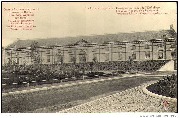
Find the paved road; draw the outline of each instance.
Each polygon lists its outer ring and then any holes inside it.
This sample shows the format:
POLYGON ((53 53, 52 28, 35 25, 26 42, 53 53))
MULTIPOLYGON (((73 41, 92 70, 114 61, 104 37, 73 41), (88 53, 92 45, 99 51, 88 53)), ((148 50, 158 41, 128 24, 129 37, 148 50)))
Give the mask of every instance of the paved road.
POLYGON ((100 113, 119 112, 174 112, 177 110, 173 106, 175 103, 169 101, 169 103, 166 110, 163 104, 164 99, 163 99, 159 97, 153 97, 144 93, 143 91, 144 85, 142 85, 140 86, 120 92, 95 100, 76 106, 59 112, 62 113, 100 113))

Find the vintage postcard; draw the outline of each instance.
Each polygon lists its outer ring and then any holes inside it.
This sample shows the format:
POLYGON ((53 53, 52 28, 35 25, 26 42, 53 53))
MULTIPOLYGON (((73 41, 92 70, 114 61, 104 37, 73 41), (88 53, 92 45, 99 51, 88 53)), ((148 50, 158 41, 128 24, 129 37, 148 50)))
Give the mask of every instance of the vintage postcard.
MULTIPOLYGON (((177 2, 2 2, 2 31, 1 64, 2 68, 1 72, 1 90, 2 94, 1 105, 1 112, 5 113, 126 113, 165 113, 161 117, 172 117, 168 113, 177 117, 177 99, 178 95, 177 90, 178 83, 177 76, 177 2)), ((152 114, 147 117, 160 117, 152 114)), ((138 117, 146 117, 144 114, 138 117)))

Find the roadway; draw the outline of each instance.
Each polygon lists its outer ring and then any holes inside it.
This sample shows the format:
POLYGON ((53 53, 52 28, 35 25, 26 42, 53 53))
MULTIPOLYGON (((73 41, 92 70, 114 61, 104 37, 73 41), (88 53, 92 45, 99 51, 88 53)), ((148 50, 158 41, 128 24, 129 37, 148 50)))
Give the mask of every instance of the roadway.
POLYGON ((58 112, 87 102, 104 97, 105 96, 109 95, 139 86, 144 83, 147 83, 151 81, 162 79, 161 75, 157 77, 152 75, 127 75, 127 77, 122 77, 102 78, 98 78, 91 80, 83 80, 75 82, 66 82, 46 87, 41 87, 33 88, 25 90, 15 91, 4 93, 2 97, 2 112, 4 113, 11 112, 9 113, 26 112, 46 112, 44 113, 51 112, 58 112))

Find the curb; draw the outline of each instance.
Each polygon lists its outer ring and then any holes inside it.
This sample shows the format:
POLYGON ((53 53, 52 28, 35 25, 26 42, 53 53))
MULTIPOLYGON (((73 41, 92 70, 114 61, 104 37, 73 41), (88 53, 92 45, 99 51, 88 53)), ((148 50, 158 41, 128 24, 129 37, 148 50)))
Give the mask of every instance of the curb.
MULTIPOLYGON (((68 84, 67 82, 67 84, 55 86, 47 87, 36 88, 27 90, 16 91, 14 92, 2 93, 2 98, 3 96, 14 95, 23 94, 35 92, 40 91, 44 91, 48 90, 61 88, 70 87, 72 86, 86 84, 93 83, 105 81, 115 80, 120 79, 127 77, 128 77, 130 76, 126 76, 124 77, 118 77, 108 78, 95 80, 87 81, 83 81, 85 82, 80 81, 77 83, 72 83, 68 84)), ((134 76, 136 76, 135 74, 134 76)))
POLYGON ((148 90, 147 87, 158 82, 159 81, 153 81, 150 83, 145 85, 142 89, 144 93, 150 96, 160 98, 162 99, 166 99, 170 101, 177 101, 177 99, 175 98, 167 97, 162 95, 156 94, 148 90))
MULTIPOLYGON (((73 83, 67 84, 69 83, 62 85, 47 87, 35 88, 27 90, 16 91, 14 92, 2 93, 2 97, 10 95, 14 95, 23 94, 30 93, 34 92, 43 91, 54 89, 69 87, 77 85, 86 84, 99 82, 106 81, 115 80, 124 78, 128 77, 141 76, 143 75, 138 75, 136 74, 134 75, 125 75, 121 77, 106 78, 104 80, 102 77, 102 79, 87 81, 83 81, 85 82, 80 81, 77 83, 73 83)), ((158 77, 165 76, 163 75, 145 75, 143 76, 148 76, 146 77, 151 76, 158 77)))
MULTIPOLYGON (((146 89, 147 87, 153 84, 158 82, 158 80, 154 80, 156 81, 150 81, 147 85, 147 83, 142 84, 136 87, 130 88, 123 91, 119 92, 109 95, 105 96, 101 98, 96 99, 82 104, 80 104, 76 106, 69 108, 56 112, 57 113, 68 113, 70 110, 70 112, 75 110, 76 112, 76 109, 80 107, 81 109, 81 107, 83 108, 84 106, 88 106, 94 103, 95 102, 101 101, 103 100, 110 99, 112 97, 116 97, 118 95, 122 95, 127 93, 132 92, 135 90, 135 91, 137 90, 141 90, 142 92, 140 93, 151 96, 155 98, 159 98, 168 100, 169 101, 173 101, 177 102, 177 99, 175 98, 168 97, 156 94, 151 92, 146 89)), ((72 113, 74 113, 73 111, 72 113)))

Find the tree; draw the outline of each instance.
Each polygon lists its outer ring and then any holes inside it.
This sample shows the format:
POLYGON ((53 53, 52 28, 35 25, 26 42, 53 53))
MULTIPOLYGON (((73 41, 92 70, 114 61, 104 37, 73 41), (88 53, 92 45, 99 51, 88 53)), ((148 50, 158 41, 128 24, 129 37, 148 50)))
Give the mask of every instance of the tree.
POLYGON ((95 57, 93 57, 91 64, 90 62, 91 73, 93 70, 93 65, 97 62, 97 58, 95 57))
POLYGON ((31 59, 32 59, 34 64, 40 64, 41 60, 40 58, 40 54, 38 48, 39 47, 38 42, 34 41, 33 41, 30 47, 31 47, 31 59))
POLYGON ((74 63, 72 64, 76 64, 76 58, 73 56, 71 59, 71 61, 74 63))

